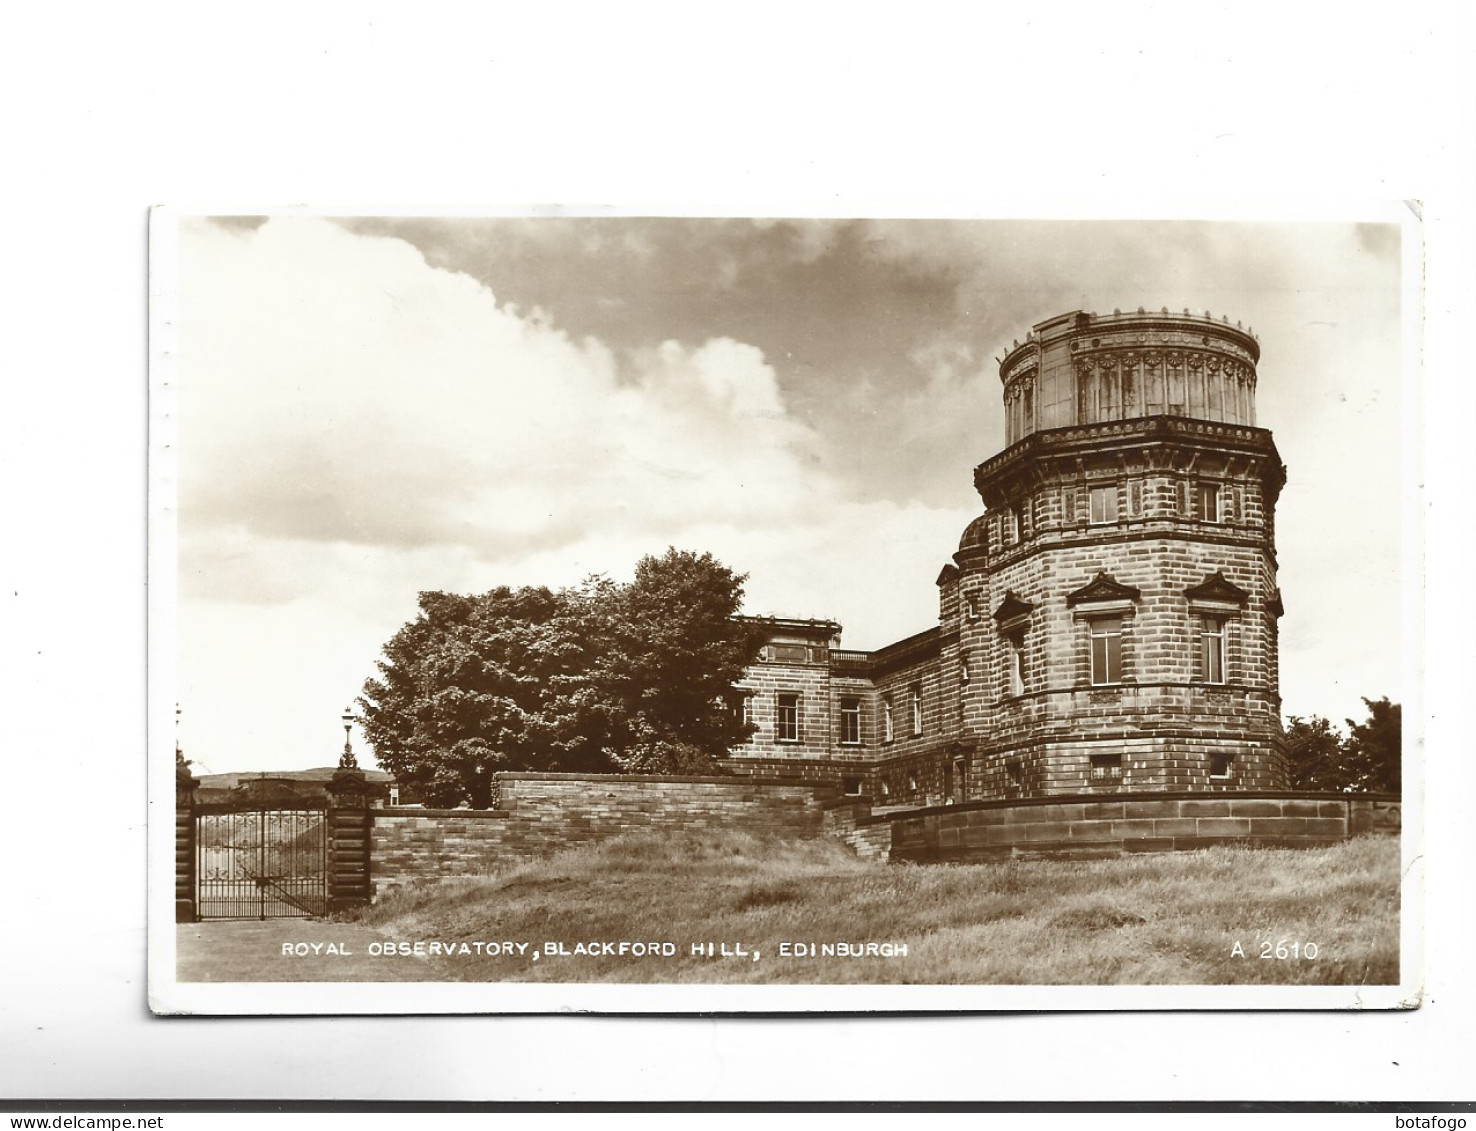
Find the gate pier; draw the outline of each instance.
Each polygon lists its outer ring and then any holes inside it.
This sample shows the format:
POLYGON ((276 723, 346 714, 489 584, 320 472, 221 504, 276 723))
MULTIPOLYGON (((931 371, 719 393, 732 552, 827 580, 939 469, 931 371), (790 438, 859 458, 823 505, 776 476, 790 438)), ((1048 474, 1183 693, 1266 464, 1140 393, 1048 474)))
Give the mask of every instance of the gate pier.
POLYGON ((176 765, 175 875, 176 922, 193 922, 197 919, 196 898, 197 873, 196 854, 196 822, 195 813, 197 781, 182 758, 177 756, 176 765))
POLYGON ((371 789, 362 770, 354 765, 340 767, 327 787, 331 800, 328 814, 327 909, 330 913, 364 905, 370 902, 371 789))

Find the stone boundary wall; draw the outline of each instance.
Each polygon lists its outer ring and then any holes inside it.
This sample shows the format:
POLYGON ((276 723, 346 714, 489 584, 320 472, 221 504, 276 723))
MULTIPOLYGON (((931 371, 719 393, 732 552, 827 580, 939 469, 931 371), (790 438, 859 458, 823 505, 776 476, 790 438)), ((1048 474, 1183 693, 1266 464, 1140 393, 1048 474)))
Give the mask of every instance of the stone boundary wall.
POLYGON ((1014 856, 1092 857, 1137 852, 1181 851, 1228 843, 1270 847, 1312 847, 1336 843, 1362 833, 1399 833, 1401 808, 1398 795, 1271 792, 1233 794, 1181 793, 1097 795, 980 802, 873 814, 870 798, 841 795, 835 786, 822 783, 748 777, 599 776, 519 773, 498 775, 502 807, 488 811, 393 808, 372 811, 370 876, 375 897, 414 881, 484 874, 498 866, 541 858, 565 848, 593 843, 639 829, 691 833, 721 829, 798 838, 833 837, 866 858, 923 863, 983 860, 1014 856))
POLYGON ((1398 834, 1402 807, 1398 795, 1273 792, 1233 794, 1175 793, 1050 798, 1030 801, 978 802, 934 809, 905 811, 871 819, 891 824, 890 858, 895 861, 956 862, 1015 856, 1091 857, 1133 852, 1182 851, 1229 843, 1267 847, 1312 847, 1336 843, 1362 833, 1398 834))
POLYGON ((870 802, 863 798, 842 797, 836 785, 750 777, 700 777, 507 773, 497 775, 500 788, 499 808, 485 811, 396 808, 373 810, 371 873, 375 896, 413 881, 488 873, 496 865, 541 858, 562 849, 596 842, 640 829, 693 833, 719 829, 813 839, 831 833, 850 843, 868 843, 870 854, 885 853, 891 842, 887 827, 856 834, 856 820, 870 815, 870 802))

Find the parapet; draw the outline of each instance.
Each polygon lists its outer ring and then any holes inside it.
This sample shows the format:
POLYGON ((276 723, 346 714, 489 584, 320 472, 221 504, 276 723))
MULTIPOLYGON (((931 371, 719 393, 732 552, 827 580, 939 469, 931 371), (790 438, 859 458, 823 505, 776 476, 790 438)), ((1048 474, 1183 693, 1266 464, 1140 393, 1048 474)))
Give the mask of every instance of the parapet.
POLYGON ((1015 342, 1000 361, 1009 445, 1038 430, 1160 415, 1172 415, 1251 426, 1255 424, 1254 394, 1260 350, 1255 333, 1222 315, 1139 310, 1101 315, 1074 310, 1034 325, 1024 342, 1015 342))

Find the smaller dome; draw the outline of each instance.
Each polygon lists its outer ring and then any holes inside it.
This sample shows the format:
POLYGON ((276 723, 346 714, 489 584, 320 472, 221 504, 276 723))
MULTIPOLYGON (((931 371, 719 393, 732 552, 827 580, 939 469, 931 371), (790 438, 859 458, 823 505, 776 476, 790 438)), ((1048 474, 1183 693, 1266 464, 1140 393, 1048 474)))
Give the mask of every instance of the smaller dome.
POLYGON ((958 548, 959 552, 985 548, 987 544, 987 515, 982 514, 970 522, 961 536, 958 548))

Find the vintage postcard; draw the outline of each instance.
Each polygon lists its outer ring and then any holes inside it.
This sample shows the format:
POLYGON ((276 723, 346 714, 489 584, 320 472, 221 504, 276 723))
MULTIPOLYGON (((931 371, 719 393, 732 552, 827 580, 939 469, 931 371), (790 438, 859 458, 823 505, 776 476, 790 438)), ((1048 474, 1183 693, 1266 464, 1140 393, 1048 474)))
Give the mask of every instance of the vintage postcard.
POLYGON ((1173 218, 615 215, 158 209, 151 223, 150 1002, 159 1014, 638 1011, 1416 1008, 1422 993, 1419 746, 1401 723, 1419 728, 1418 432, 1421 223, 1409 206, 1173 218))

